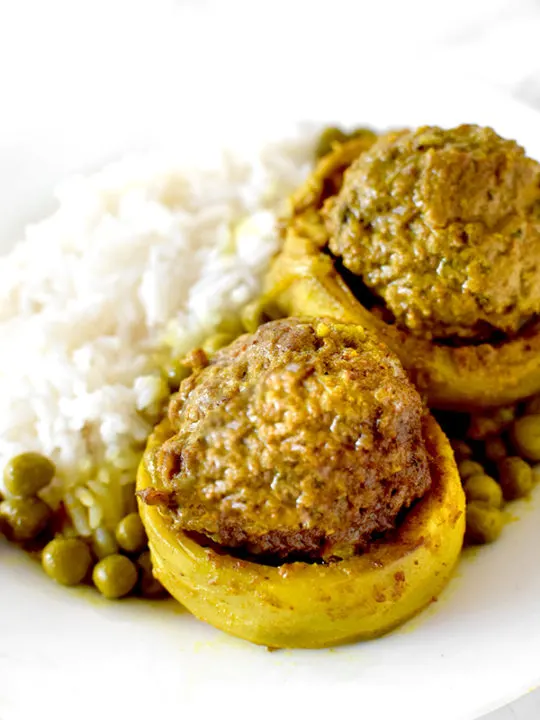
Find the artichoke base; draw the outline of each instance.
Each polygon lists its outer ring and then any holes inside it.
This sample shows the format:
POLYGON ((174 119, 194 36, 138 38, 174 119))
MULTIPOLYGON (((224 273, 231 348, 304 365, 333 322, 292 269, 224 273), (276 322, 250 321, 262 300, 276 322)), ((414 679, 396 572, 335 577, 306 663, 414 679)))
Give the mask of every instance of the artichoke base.
MULTIPOLYGON (((424 437, 430 460, 433 487, 408 513, 392 539, 378 541, 366 554, 349 559, 323 565, 294 562, 272 567, 237 558, 200 545, 186 534, 173 529, 170 520, 157 507, 145 505, 139 498, 139 510, 147 532, 156 577, 174 597, 198 618, 234 636, 273 648, 318 648, 377 637, 400 625, 437 598, 451 576, 462 547, 465 525, 465 499, 450 445, 434 419, 428 416, 424 425, 424 437)), ((153 483, 144 458, 138 472, 137 489, 142 491, 153 483)), ((156 446, 164 440, 159 427, 149 441, 145 457, 147 461, 156 446)))

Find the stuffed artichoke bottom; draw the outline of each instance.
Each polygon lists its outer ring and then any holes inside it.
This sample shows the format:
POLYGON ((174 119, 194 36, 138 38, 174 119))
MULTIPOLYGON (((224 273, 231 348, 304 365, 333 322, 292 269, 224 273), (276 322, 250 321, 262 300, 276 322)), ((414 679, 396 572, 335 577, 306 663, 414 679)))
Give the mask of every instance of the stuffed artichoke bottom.
POLYGON ((437 597, 450 577, 462 547, 465 519, 464 496, 449 442, 426 410, 396 356, 362 327, 321 319, 286 319, 268 323, 209 358, 201 352, 198 365, 170 402, 168 418, 157 428, 148 445, 138 476, 139 509, 148 534, 155 574, 172 595, 198 617, 233 635, 270 647, 321 647, 381 635, 405 621, 437 597))
POLYGON ((516 143, 502 139, 487 127, 463 126, 455 129, 425 128, 386 134, 377 139, 339 140, 319 162, 304 186, 292 197, 290 215, 284 223, 285 243, 267 278, 267 298, 285 315, 324 315, 359 324, 374 331, 399 357, 430 407, 466 411, 515 402, 540 391, 540 164, 528 158, 516 143))

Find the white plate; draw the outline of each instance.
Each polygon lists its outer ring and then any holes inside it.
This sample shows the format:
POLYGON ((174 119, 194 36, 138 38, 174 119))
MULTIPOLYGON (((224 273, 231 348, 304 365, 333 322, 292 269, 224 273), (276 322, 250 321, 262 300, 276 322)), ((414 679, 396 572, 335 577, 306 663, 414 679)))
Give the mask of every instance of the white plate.
MULTIPOLYGON (((514 506, 521 519, 506 528, 502 540, 464 560, 447 592, 419 618, 382 640, 324 651, 281 651, 273 653, 227 637, 197 621, 172 603, 153 605, 135 601, 104 603, 91 592, 69 591, 53 585, 33 564, 11 548, 0 544, 0 717, 13 720, 45 716, 87 718, 122 712, 122 717, 209 717, 231 712, 236 717, 313 718, 349 716, 425 720, 471 720, 540 684, 540 574, 536 561, 540 538, 540 508, 535 501, 514 506)), ((116 103, 105 118, 100 103, 114 96, 112 87, 94 88, 88 96, 59 95, 43 116, 18 121, 16 112, 0 134, 0 247, 6 248, 20 232, 24 221, 35 218, 51 205, 52 183, 73 171, 93 167, 128 148, 165 145, 172 132, 190 133, 191 143, 202 142, 204 133, 234 134, 249 139, 270 134, 296 120, 370 123, 376 126, 434 123, 449 125, 467 121, 493 125, 502 134, 520 139, 532 155, 540 158, 540 137, 537 115, 504 99, 462 87, 453 90, 436 75, 422 71, 422 91, 412 92, 410 84, 393 79, 385 86, 340 75, 324 94, 316 77, 302 78, 300 94, 297 77, 271 84, 268 68, 265 87, 224 87, 218 80, 201 92, 195 83, 184 85, 182 95, 154 93, 148 107, 140 103, 136 114, 130 102, 116 103)))

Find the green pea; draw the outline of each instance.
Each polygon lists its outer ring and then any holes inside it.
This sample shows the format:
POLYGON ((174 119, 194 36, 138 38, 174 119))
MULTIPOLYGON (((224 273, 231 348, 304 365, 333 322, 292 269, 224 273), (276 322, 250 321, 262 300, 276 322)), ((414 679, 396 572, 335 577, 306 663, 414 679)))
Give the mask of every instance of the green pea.
POLYGON ((319 136, 315 149, 315 156, 318 160, 333 150, 334 145, 345 142, 349 136, 340 128, 331 126, 324 129, 319 136))
POLYGON ((118 544, 114 535, 111 531, 104 527, 99 527, 93 532, 92 539, 92 548, 96 557, 100 560, 108 556, 118 552, 118 544))
POLYGON ((116 539, 121 548, 128 552, 139 552, 145 548, 147 544, 147 536, 143 525, 138 513, 134 512, 124 517, 118 524, 115 533, 116 539))
POLYGON ((497 508, 501 508, 503 504, 503 493, 499 484, 492 478, 484 474, 480 475, 475 475, 471 476, 465 481, 464 488, 466 495, 468 501, 480 501, 497 508))
POLYGON ((89 548, 83 540, 76 538, 70 538, 58 537, 47 544, 43 551, 42 558, 42 566, 48 576, 60 584, 68 586, 77 585, 83 581, 92 563, 92 558, 89 548))
POLYGON ((508 455, 506 444, 502 438, 497 436, 494 436, 487 438, 484 444, 484 448, 486 457, 493 462, 498 462, 506 457, 508 455))
POLYGON ((515 421, 513 425, 511 434, 513 443, 518 453, 526 459, 536 462, 540 461, 540 413, 533 415, 525 415, 515 421))
POLYGON ((129 594, 137 582, 138 574, 134 563, 125 556, 118 554, 113 554, 106 557, 96 564, 93 571, 92 577, 94 584, 101 594, 110 599, 117 599, 129 594))
POLYGON ((469 477, 475 475, 480 475, 484 474, 484 467, 477 462, 470 460, 462 460, 458 465, 458 471, 463 482, 469 477))
POLYGON ((164 369, 165 376, 170 389, 173 392, 177 391, 182 381, 188 377, 193 370, 179 361, 171 361, 164 369))
POLYGON ((468 504, 466 510, 466 538, 469 543, 474 544, 486 544, 495 541, 500 535, 502 531, 504 522, 503 514, 500 510, 482 502, 474 501, 468 504))
POLYGON ((167 592, 161 583, 154 577, 153 572, 151 559, 149 551, 144 551, 139 557, 137 561, 140 570, 139 587, 140 593, 143 597, 155 599, 166 596, 167 592))
POLYGON ((19 455, 11 459, 7 464, 4 470, 4 483, 7 493, 12 496, 21 497, 25 498, 34 496, 51 482, 55 474, 56 470, 55 465, 46 457, 40 454, 32 452, 28 452, 19 455))
POLYGON ((531 467, 522 458, 514 456, 503 459, 498 465, 499 475, 499 482, 503 492, 504 498, 508 501, 514 500, 528 495, 532 489, 533 483, 533 475, 531 467))
POLYGON ((376 139, 376 134, 371 130, 365 127, 357 127, 348 132, 347 135, 348 139, 357 139, 362 137, 366 138, 370 138, 374 140, 376 139))
POLYGON ((33 539, 45 529, 51 517, 51 511, 47 504, 38 498, 33 497, 29 498, 11 498, 3 501, 0 505, 0 523, 7 538, 16 542, 25 542, 33 539))

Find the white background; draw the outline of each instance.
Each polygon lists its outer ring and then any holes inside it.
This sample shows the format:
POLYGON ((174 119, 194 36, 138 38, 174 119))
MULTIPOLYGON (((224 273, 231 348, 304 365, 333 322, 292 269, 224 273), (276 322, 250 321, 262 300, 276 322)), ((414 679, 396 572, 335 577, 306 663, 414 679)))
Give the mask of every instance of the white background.
MULTIPOLYGON (((167 126, 167 118, 160 115, 160 96, 178 93, 178 104, 186 96, 197 97, 211 132, 226 113, 234 114, 236 106, 248 102, 251 88, 265 83, 273 102, 280 102, 280 81, 284 76, 295 77, 299 93, 322 92, 331 85, 334 73, 347 72, 351 79, 350 92, 363 104, 377 101, 376 93, 365 91, 380 76, 381 92, 392 93, 393 82, 410 88, 411 95, 428 93, 440 67, 441 77, 451 74, 455 81, 489 83, 540 110, 540 2, 529 0, 458 0, 345 2, 341 0, 283 0, 242 2, 238 0, 132 0, 0 1, 0 143, 3 158, 20 158, 28 133, 38 133, 60 122, 65 130, 65 142, 59 151, 69 154, 70 143, 88 143, 88 157, 92 157, 92 140, 77 133, 77 119, 90 114, 97 127, 107 127, 113 139, 126 132, 125 117, 131 113, 145 113, 153 127, 167 126), (3 125, 12 127, 11 117, 18 117, 16 132, 2 133, 3 125), (64 109, 59 121, 58 105, 64 109)), ((489 716, 489 720, 537 720, 540 716, 540 694, 536 692, 489 716)), ((6 208, 7 217, 15 223, 25 208, 6 208)), ((17 184, 18 168, 14 160, 12 181, 17 184)), ((47 174, 40 168, 40 182, 45 185, 47 174)), ((31 192, 45 192, 48 188, 36 185, 31 192)))

